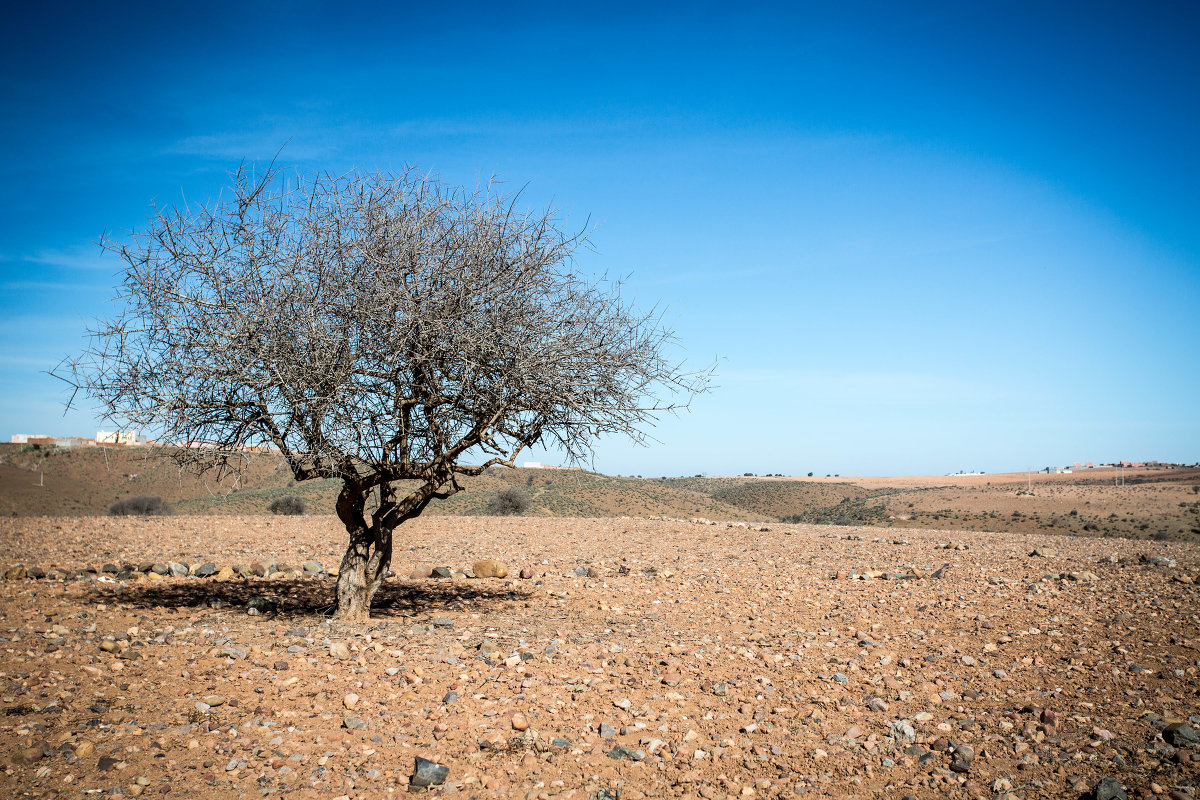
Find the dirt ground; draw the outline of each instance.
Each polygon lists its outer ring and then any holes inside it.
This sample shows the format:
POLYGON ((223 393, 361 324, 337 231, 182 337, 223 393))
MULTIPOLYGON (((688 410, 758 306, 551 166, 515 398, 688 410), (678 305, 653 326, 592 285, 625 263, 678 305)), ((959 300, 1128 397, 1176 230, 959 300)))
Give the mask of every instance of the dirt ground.
POLYGON ((1200 548, 1192 543, 994 533, 770 524, 768 529, 629 519, 423 518, 403 528, 394 566, 398 576, 380 593, 371 626, 345 627, 329 621, 332 579, 285 570, 273 578, 146 577, 135 569, 157 561, 228 566, 267 561, 335 567, 343 536, 333 517, 15 518, 0 528, 0 569, 46 570, 42 579, 11 570, 0 584, 0 797, 181 796, 388 797, 407 790, 418 755, 449 768, 439 792, 451 797, 581 798, 700 797, 1081 797, 1105 777, 1117 779, 1132 797, 1196 797, 1200 760, 1184 722, 1200 728, 1197 671, 1200 660, 1200 548), (481 558, 501 558, 511 569, 506 579, 411 578, 439 565, 462 571, 481 558), (255 597, 283 605, 280 612, 247 613, 255 597))

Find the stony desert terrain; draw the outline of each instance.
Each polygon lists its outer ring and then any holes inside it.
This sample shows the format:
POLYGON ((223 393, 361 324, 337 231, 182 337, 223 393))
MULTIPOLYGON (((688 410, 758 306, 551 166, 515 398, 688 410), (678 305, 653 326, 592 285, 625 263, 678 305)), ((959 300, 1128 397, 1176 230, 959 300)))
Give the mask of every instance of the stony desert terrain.
POLYGON ((1200 551, 1193 543, 837 526, 704 524, 673 520, 426 517, 404 527, 394 565, 397 575, 380 594, 371 626, 346 627, 329 621, 332 578, 343 537, 333 517, 22 518, 6 521, 0 535, 0 700, 1 796, 386 797, 414 789, 458 797, 568 798, 713 797, 1195 797, 1200 771, 1197 667, 1200 662, 1200 551), (473 562, 487 557, 507 563, 506 578, 467 578, 473 562), (448 567, 448 578, 426 577, 433 567, 448 567))

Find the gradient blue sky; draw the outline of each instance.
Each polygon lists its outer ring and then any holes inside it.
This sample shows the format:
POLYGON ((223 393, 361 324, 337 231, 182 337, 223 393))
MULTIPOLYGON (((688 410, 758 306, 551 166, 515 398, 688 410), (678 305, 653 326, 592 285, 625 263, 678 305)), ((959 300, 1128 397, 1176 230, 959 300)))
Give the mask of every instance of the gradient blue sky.
POLYGON ((102 232, 143 226, 151 203, 212 198, 241 159, 267 160, 287 141, 280 161, 298 170, 419 166, 468 185, 493 173, 525 190, 531 206, 554 201, 575 219, 599 222, 586 269, 625 275, 642 303, 663 302, 691 361, 718 364, 717 389, 655 430, 661 444, 639 449, 617 440, 600 442, 594 467, 617 474, 833 473, 882 474, 1014 470, 1084 460, 1200 460, 1200 13, 1194 4, 880 3, 616 5, 427 5, 298 2, 219 4, 30 4, 5 10, 0 101, 0 437, 16 433, 93 434, 97 426, 87 406, 63 417, 64 388, 44 371, 81 346, 86 321, 107 313, 117 266, 92 243, 102 232))

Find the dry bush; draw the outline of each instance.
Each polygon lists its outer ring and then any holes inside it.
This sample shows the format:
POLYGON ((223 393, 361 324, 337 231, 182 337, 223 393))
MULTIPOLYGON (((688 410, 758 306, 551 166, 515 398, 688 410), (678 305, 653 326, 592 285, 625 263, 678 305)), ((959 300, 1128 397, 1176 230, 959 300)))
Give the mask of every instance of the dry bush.
POLYGON ((268 510, 277 515, 303 515, 307 509, 307 503, 303 498, 296 496, 285 496, 276 499, 268 505, 268 510))
POLYGON ((488 501, 487 508, 489 515, 497 516, 520 515, 527 510, 529 503, 528 497, 522 492, 514 488, 508 488, 498 492, 488 501))
POLYGON ((142 495, 136 495, 116 501, 107 508, 108 514, 114 516, 163 516, 173 514, 173 509, 158 496, 142 495))

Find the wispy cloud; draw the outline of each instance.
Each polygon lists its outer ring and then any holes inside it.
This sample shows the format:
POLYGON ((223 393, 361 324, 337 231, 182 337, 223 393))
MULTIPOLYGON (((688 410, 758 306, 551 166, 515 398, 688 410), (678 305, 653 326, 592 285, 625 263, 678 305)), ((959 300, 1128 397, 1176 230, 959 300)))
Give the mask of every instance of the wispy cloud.
POLYGON ((112 287, 105 284, 89 284, 70 282, 36 281, 10 281, 0 284, 0 291, 54 291, 58 292, 69 291, 76 291, 93 293, 111 291, 112 287))
POLYGON ((31 367, 44 371, 48 371, 59 364, 61 357, 5 354, 0 354, 0 369, 8 367, 31 367))
POLYGON ((881 406, 932 406, 976 403, 981 401, 1016 400, 1014 392, 983 381, 952 375, 915 371, 844 371, 822 370, 759 369, 739 370, 720 370, 720 380, 727 390, 738 384, 759 387, 764 391, 802 392, 825 403, 839 403, 881 406))
POLYGON ((45 248, 20 257, 5 259, 10 262, 18 260, 71 270, 92 271, 113 271, 119 266, 116 258, 102 250, 96 243, 62 248, 45 248))
POLYGON ((327 158, 338 149, 331 137, 327 137, 321 132, 307 129, 303 140, 293 140, 292 134, 274 130, 253 132, 240 131, 216 133, 186 137, 167 146, 164 151, 169 154, 206 157, 237 163, 243 159, 251 161, 269 161, 280 153, 288 162, 309 161, 327 158))

